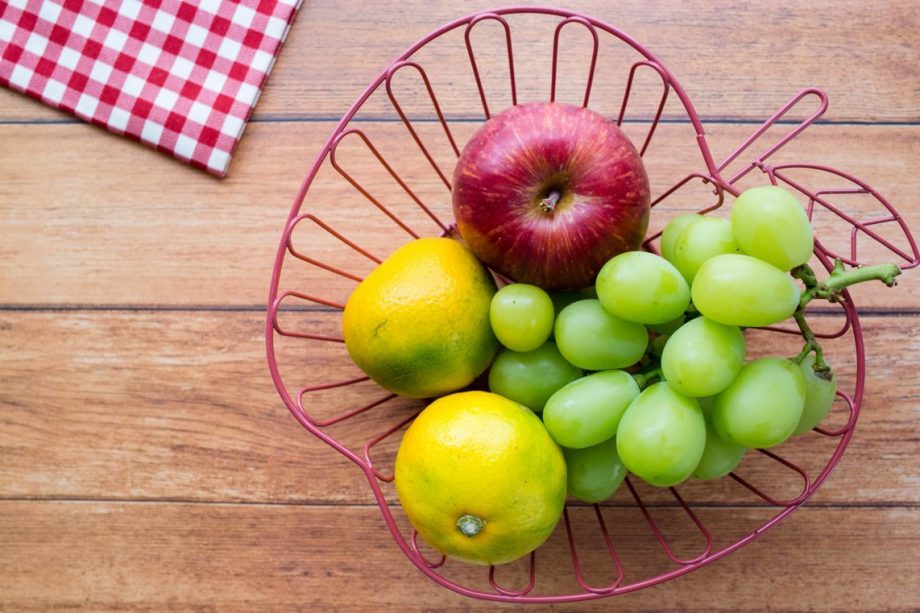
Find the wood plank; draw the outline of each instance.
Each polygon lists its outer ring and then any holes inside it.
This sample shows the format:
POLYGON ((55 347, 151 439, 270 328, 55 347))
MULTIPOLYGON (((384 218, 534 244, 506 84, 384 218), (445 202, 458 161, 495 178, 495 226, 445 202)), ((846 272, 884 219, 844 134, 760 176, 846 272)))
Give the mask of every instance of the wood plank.
MULTIPOLYGON (((0 498, 18 497, 116 499, 169 499, 210 501, 371 503, 373 499, 362 471, 301 428, 285 410, 268 375, 263 351, 263 314, 248 312, 64 312, 0 312, 0 482, 0 498)), ((920 462, 916 450, 920 411, 915 384, 920 344, 904 332, 920 324, 915 317, 866 317, 863 322, 870 375, 866 379, 866 396, 856 433, 836 471, 813 499, 816 504, 913 504, 920 501, 920 462)), ((347 380, 359 374, 338 344, 295 343, 285 347, 279 340, 277 354, 283 378, 294 394, 301 385, 347 380)), ((359 453, 363 442, 413 413, 420 403, 393 401, 325 431, 359 453)), ((753 452, 738 471, 776 497, 792 498, 802 489, 799 478, 753 452)), ((329 417, 386 395, 374 386, 361 384, 308 396, 305 403, 317 417, 329 417)), ((783 446, 779 452, 816 474, 827 462, 837 442, 812 433, 783 446)), ((730 480, 681 486, 682 493, 693 502, 750 504, 762 501, 730 480)), ((838 372, 843 390, 852 384, 852 350, 844 342, 826 344, 827 356, 838 372)), ((783 337, 781 346, 760 337, 749 338, 751 353, 793 354, 799 349, 783 337)), ((396 435, 372 451, 373 462, 386 467, 398 443, 396 435)), ((333 328, 331 313, 303 313, 287 323, 313 323, 333 328)), ((641 492, 652 501, 674 504, 669 494, 645 488, 641 492)), ((843 405, 836 407, 828 423, 843 426, 847 414, 843 405)), ((625 488, 612 501, 617 504, 632 504, 625 488)))
MULTIPOLYGON (((230 179, 218 181, 91 127, 80 125, 0 125, 0 173, 7 179, 0 184, 0 225, 4 230, 0 248, 0 304, 86 304, 263 305, 275 253, 292 200, 312 158, 321 149, 333 123, 256 123, 241 147, 230 179)), ((816 126, 774 157, 775 161, 817 161, 853 172, 881 191, 899 209, 909 228, 920 228, 920 207, 909 163, 920 155, 920 127, 870 126, 816 126)), ((309 193, 306 207, 381 257, 409 238, 325 163, 309 193)), ((449 196, 400 123, 359 123, 422 199, 445 220, 451 219, 449 196)), ((343 167, 420 233, 439 230, 382 170, 355 136, 342 143, 338 158, 343 167)), ((645 159, 656 194, 703 165, 692 134, 686 125, 660 125, 645 159)), ((353 283, 296 262, 286 266, 288 289, 310 288, 314 294, 343 300, 353 283)), ((295 245, 313 256, 350 266, 357 260, 369 264, 320 230, 305 223, 295 232, 295 245)), ((905 275, 897 292, 859 291, 860 306, 910 308, 920 304, 920 276, 905 275)), ((708 189, 697 181, 657 207, 651 225, 657 229, 675 211, 697 209, 714 201, 708 189)), ((754 129, 753 125, 711 125, 710 143, 717 156, 725 155, 754 129)), ((438 124, 420 124, 419 131, 449 175, 453 162, 438 124)), ((846 252, 849 242, 849 226, 831 223, 831 216, 820 214, 818 234, 827 242, 846 252)), ((852 197, 841 205, 864 216, 878 215, 868 210, 868 201, 852 197)), ((805 176, 804 181, 814 187, 840 187, 840 180, 805 176)), ((451 127, 460 143, 465 142, 476 124, 460 123, 451 127)), ((884 229, 890 225, 874 227, 907 249, 904 238, 884 229)), ((647 126, 631 123, 627 128, 637 140, 647 126)), ((869 261, 889 256, 870 252, 869 261)), ((764 181, 751 175, 746 181, 764 181)))
MULTIPOLYGON (((273 507, 226 505, 5 502, 0 503, 0 553, 7 569, 0 576, 0 607, 21 611, 42 611, 54 608, 139 611, 170 610, 272 611, 319 610, 360 611, 386 606, 401 611, 494 610, 496 604, 461 597, 427 579, 399 552, 374 507, 273 507)), ((920 558, 912 554, 920 539, 917 508, 804 509, 755 542, 723 559, 663 585, 578 606, 579 610, 669 611, 840 610, 881 611, 913 610, 920 601, 918 583, 906 579, 920 573, 920 558)), ((639 515, 620 513, 607 516, 629 582, 652 575, 667 567, 658 547, 649 547, 647 527, 639 515)), ((565 536, 557 532, 538 554, 537 593, 567 593, 575 588, 565 536)), ((743 523, 761 521, 759 509, 707 509, 700 515, 715 535, 731 536, 743 523)), ((611 582, 610 562, 582 536, 578 552, 587 580, 611 582)), ((485 568, 449 562, 441 571, 467 586, 487 589, 485 568)), ((496 570, 496 579, 512 586, 523 577, 516 564, 496 570)), ((694 544, 693 535, 674 538, 672 544, 694 544)), ((584 508, 572 518, 577 523, 590 512, 584 508)), ((676 518, 674 510, 658 518, 663 522, 676 518)))
MULTIPOLYGON (((578 10, 619 27, 655 52, 681 81, 703 116, 760 119, 769 115, 794 93, 810 85, 825 88, 832 101, 829 119, 865 121, 917 121, 920 117, 920 94, 905 75, 914 74, 919 22, 911 1, 887 2, 867 11, 864 2, 824 0, 804 6, 791 0, 776 1, 752 11, 742 2, 669 1, 651 6, 640 0, 629 0, 612 5, 598 0, 586 2, 563 1, 557 5, 578 10)), ((338 118, 381 69, 412 43, 440 25, 465 14, 495 7, 489 0, 477 0, 460 6, 412 0, 377 5, 377 10, 367 11, 359 0, 323 1, 304 4, 257 109, 256 119, 299 116, 338 118)), ((480 112, 460 31, 445 39, 443 47, 419 55, 443 94, 442 104, 448 113, 466 115, 480 112)), ((509 19, 513 27, 519 90, 523 99, 547 95, 554 19, 509 19)), ((4 91, 0 93, 0 121, 45 120, 65 117, 19 95, 4 91)), ((619 97, 626 74, 613 60, 623 53, 602 47, 595 100, 619 97)), ((573 70, 561 70, 560 82, 583 83, 588 59, 568 52, 573 70)), ((486 28, 476 40, 483 58, 501 58, 495 31, 486 28)), ((563 41, 563 45, 581 45, 580 32, 563 41)), ((393 112, 382 103, 372 102, 372 112, 393 112)), ((496 65, 498 75, 506 68, 496 65)))

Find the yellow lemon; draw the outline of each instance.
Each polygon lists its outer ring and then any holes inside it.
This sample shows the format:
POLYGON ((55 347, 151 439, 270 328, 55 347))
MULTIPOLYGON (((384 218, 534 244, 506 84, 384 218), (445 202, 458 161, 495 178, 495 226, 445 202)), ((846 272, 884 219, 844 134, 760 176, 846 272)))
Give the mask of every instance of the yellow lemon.
POLYGON ((396 456, 394 481, 399 499, 410 521, 425 541, 443 554, 479 564, 501 564, 520 558, 537 548, 549 537, 561 516, 566 496, 566 467, 562 451, 549 435, 539 418, 527 408, 496 394, 469 390, 439 398, 423 410, 405 433, 396 456))
POLYGON ((378 384, 392 392, 418 398, 427 398, 458 390, 468 385, 488 367, 499 345, 490 327, 489 307, 497 286, 488 272, 466 247, 456 240, 445 238, 421 238, 402 246, 363 280, 348 299, 343 316, 343 330, 346 347, 353 361, 378 384))

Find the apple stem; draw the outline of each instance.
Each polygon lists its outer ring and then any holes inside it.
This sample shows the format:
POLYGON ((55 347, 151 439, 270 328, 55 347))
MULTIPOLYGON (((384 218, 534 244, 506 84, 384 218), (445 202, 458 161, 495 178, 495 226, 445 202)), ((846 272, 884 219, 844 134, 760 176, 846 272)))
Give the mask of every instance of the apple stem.
POLYGON ((553 212, 561 197, 560 191, 554 190, 549 193, 547 197, 541 200, 540 205, 542 211, 548 213, 553 212))

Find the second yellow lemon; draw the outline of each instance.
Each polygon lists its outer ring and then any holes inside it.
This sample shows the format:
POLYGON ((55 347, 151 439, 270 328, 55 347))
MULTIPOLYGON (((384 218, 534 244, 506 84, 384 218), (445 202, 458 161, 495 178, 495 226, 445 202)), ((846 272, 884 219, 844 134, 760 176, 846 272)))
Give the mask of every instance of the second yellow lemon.
POLYGON ((356 364, 378 384, 395 393, 418 398, 434 397, 466 387, 488 367, 499 345, 490 327, 489 309, 496 287, 491 275, 463 244, 450 238, 421 238, 402 246, 362 281, 349 298, 343 314, 343 332, 347 350, 356 364))
POLYGON ((566 494, 566 466, 562 452, 536 415, 525 407, 494 393, 469 391, 449 395, 435 400, 418 415, 403 437, 396 457, 394 482, 400 502, 413 525, 427 542, 438 551, 456 558, 480 564, 503 564, 524 556, 538 547, 548 538, 561 517, 566 494))

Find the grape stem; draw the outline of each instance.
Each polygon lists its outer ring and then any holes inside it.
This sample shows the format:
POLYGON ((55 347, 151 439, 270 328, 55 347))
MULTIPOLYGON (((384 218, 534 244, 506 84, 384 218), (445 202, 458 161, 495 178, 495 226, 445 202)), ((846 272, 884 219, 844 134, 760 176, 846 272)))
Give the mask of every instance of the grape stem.
POLYGON ((805 318, 805 308, 813 299, 820 298, 833 303, 839 302, 843 297, 843 290, 852 285, 877 279, 890 287, 896 285, 896 278, 901 272, 897 265, 891 263, 855 268, 847 270, 841 260, 837 259, 829 277, 823 281, 818 281, 814 270, 805 263, 791 270, 791 275, 805 284, 805 290, 801 296, 799 305, 793 315, 805 342, 802 351, 791 360, 800 365, 810 352, 815 351, 814 371, 816 375, 827 380, 832 378, 831 368, 823 361, 823 351, 805 318))
POLYGON ((663 375, 660 368, 654 368, 638 373, 633 373, 632 376, 638 385, 640 390, 644 389, 652 383, 662 380, 663 375))
POLYGON ((830 381, 832 375, 831 368, 823 361, 823 350, 820 344, 816 340, 813 332, 805 319, 804 310, 804 306, 800 305, 796 310, 793 316, 805 341, 802 351, 792 359, 796 364, 801 364, 811 351, 815 351, 815 362, 813 368, 817 376, 830 381))
POLYGON ((855 268, 847 270, 841 260, 837 259, 829 277, 823 281, 817 281, 814 271, 806 263, 791 270, 792 276, 803 281, 806 288, 799 302, 803 306, 815 298, 822 298, 835 303, 841 301, 843 291, 849 286, 873 280, 878 280, 890 287, 896 286, 896 278, 902 272, 896 264, 890 263, 855 268))

